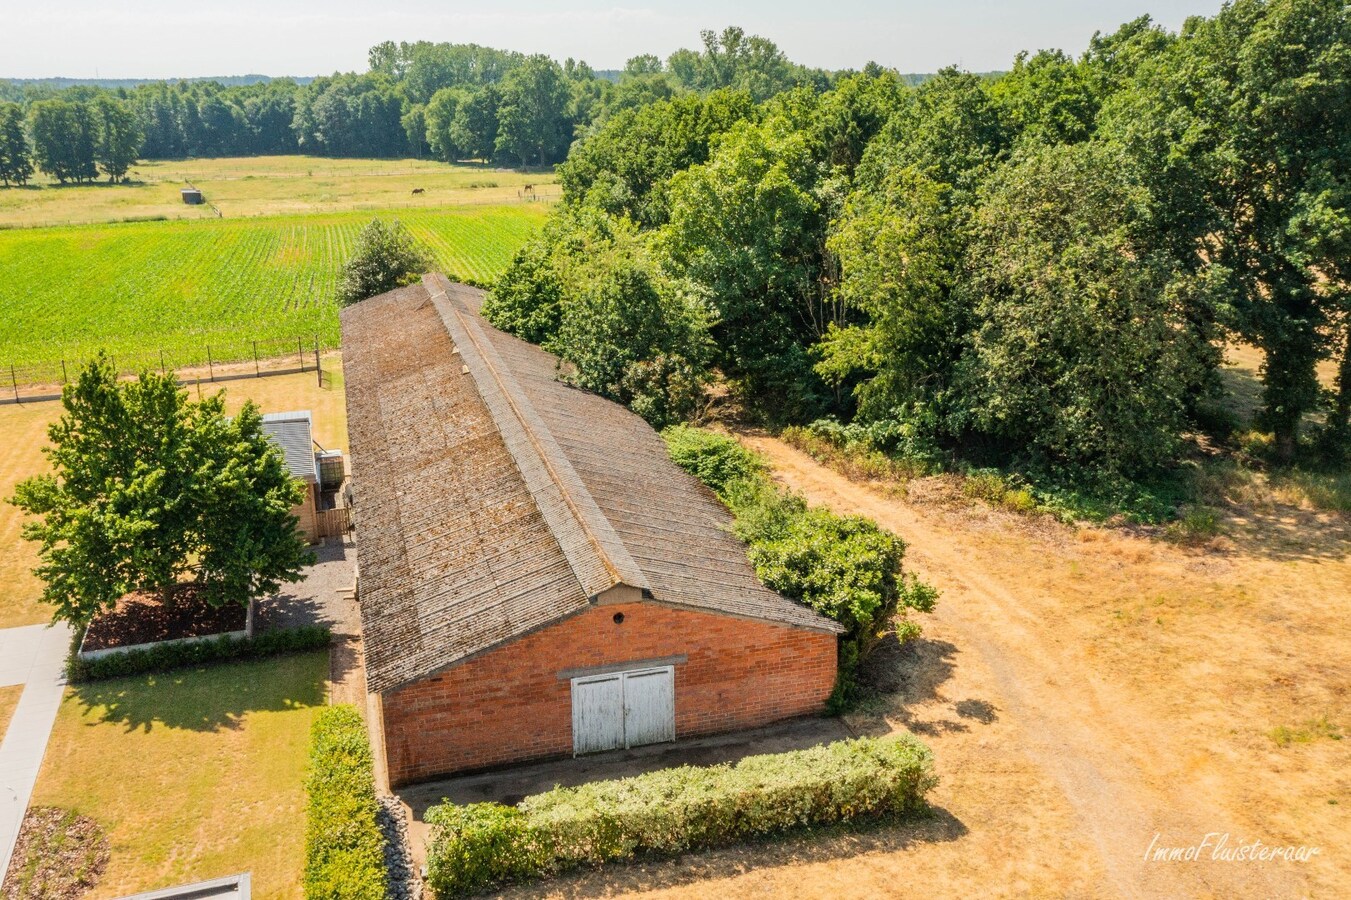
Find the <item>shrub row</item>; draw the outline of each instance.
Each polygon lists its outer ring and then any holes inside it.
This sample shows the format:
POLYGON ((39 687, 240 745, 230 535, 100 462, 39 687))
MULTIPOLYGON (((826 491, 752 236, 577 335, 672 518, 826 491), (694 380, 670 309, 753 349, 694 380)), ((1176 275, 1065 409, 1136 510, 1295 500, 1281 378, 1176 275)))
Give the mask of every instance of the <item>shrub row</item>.
POLYGON ((377 820, 379 808, 374 789, 373 762, 366 726, 356 708, 347 704, 324 708, 313 725, 306 789, 308 797, 305 848, 304 893, 307 900, 385 900, 388 888, 388 875, 385 863, 385 841, 377 820))
POLYGON ((670 854, 783 832, 797 827, 828 825, 870 817, 918 812, 925 808, 924 796, 936 783, 930 750, 908 734, 898 738, 850 740, 793 752, 748 757, 733 765, 671 768, 630 778, 556 789, 524 799, 517 808, 488 803, 462 806, 446 803, 427 810, 426 821, 434 827, 428 846, 428 883, 441 900, 482 891, 505 882, 524 880, 582 865, 598 865, 647 853, 670 854))
MULTIPOLYGON (((899 537, 860 516, 839 516, 822 507, 809 507, 801 497, 781 490, 766 476, 764 463, 732 437, 686 426, 676 426, 663 432, 672 459, 715 491, 735 516, 734 532, 748 545, 748 555, 762 583, 781 594, 809 606, 845 627, 840 646, 840 679, 831 705, 837 709, 850 703, 856 670, 885 633, 894 628, 900 609, 931 612, 938 597, 935 589, 914 577, 901 573, 905 544, 899 537)), ((912 623, 900 632, 911 637, 918 632, 912 623)))
POLYGON ((188 643, 170 642, 143 649, 107 655, 91 660, 80 659, 77 653, 81 634, 77 633, 66 667, 67 680, 72 683, 94 681, 216 663, 258 658, 317 649, 328 646, 331 641, 330 628, 323 626, 304 626, 296 628, 271 630, 257 634, 252 639, 226 636, 188 643))

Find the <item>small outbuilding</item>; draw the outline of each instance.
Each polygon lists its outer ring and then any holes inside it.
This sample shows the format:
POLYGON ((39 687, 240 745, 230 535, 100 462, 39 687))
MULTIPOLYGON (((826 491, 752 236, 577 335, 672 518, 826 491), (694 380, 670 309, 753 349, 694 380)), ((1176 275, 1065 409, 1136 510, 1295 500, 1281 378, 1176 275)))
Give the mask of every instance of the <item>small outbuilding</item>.
POLYGON ((320 536, 318 517, 320 484, 319 469, 313 435, 313 421, 311 412, 307 410, 263 414, 262 431, 283 451, 290 474, 304 485, 305 498, 291 510, 298 519, 300 530, 313 544, 320 536))
POLYGON ((190 188, 181 189, 181 196, 184 203, 190 205, 199 205, 204 203, 204 197, 200 189, 190 188))
POLYGON ((618 404, 561 383, 555 356, 491 327, 479 314, 482 292, 431 274, 417 284, 355 304, 341 312, 365 661, 373 725, 390 783, 396 786, 448 774, 754 727, 823 711, 836 677, 838 624, 763 587, 729 526, 729 513, 709 490, 670 462, 663 440, 643 420, 618 404))

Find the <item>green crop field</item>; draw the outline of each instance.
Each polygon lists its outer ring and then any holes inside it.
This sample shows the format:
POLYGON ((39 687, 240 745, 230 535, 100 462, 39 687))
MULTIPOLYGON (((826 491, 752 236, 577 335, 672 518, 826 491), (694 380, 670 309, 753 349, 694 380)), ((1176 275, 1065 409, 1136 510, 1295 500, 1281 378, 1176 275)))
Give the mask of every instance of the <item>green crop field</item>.
POLYGON ((170 366, 204 365, 209 344, 215 361, 247 358, 251 341, 294 342, 300 335, 329 347, 337 343, 338 329, 334 292, 339 272, 361 227, 374 216, 400 219, 434 253, 438 267, 451 276, 489 281, 503 270, 516 250, 541 224, 548 208, 543 203, 405 209, 306 215, 0 230, 0 366, 7 381, 10 367, 37 371, 63 359, 77 363, 104 348, 122 363, 136 358, 146 365, 163 350, 170 366))

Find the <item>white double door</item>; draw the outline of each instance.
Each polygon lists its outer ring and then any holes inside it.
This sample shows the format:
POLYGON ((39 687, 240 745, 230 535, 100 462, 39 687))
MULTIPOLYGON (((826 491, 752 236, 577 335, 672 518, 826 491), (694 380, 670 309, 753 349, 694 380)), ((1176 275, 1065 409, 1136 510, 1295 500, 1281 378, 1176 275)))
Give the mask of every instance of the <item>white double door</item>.
POLYGON ((661 667, 573 678, 571 684, 574 753, 581 754, 675 740, 674 667, 661 667))

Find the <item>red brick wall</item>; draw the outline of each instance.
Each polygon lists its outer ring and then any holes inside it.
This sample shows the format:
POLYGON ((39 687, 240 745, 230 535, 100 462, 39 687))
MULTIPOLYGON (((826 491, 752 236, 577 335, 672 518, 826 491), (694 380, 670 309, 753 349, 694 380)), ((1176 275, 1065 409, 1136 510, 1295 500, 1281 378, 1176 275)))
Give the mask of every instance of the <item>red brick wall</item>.
POLYGON ((384 730, 390 782, 395 786, 455 772, 481 769, 528 760, 572 754, 570 681, 557 678, 561 670, 685 655, 688 662, 674 666, 677 738, 761 726, 778 720, 821 712, 835 682, 836 638, 833 634, 645 603, 623 603, 596 607, 458 665, 439 675, 383 695, 384 730), (621 625, 612 620, 619 611, 625 615, 621 625))

